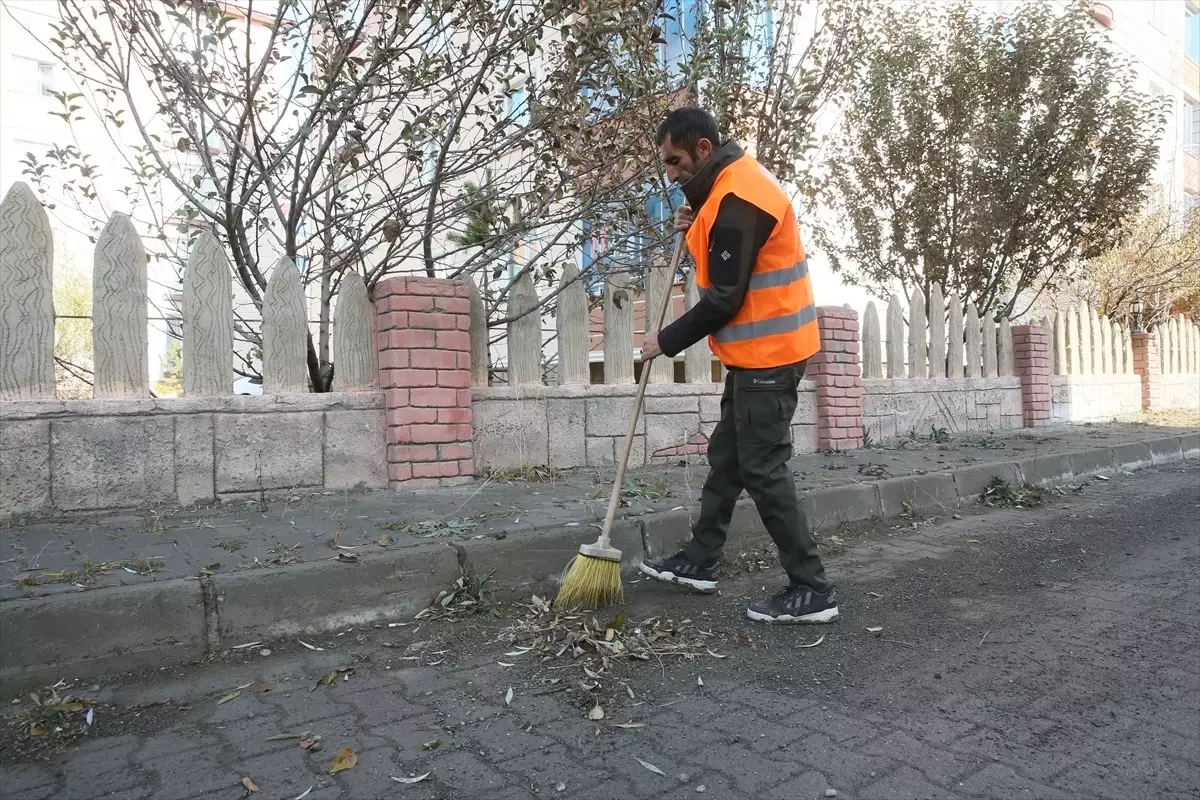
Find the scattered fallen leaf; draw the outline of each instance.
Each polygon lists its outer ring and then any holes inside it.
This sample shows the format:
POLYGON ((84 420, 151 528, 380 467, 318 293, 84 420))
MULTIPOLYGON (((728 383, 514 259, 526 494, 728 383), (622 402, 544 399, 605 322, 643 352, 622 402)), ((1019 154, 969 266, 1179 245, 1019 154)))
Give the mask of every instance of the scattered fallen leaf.
POLYGON ((342 748, 335 757, 328 774, 332 775, 347 770, 351 769, 356 766, 358 759, 356 754, 351 748, 342 748))
POLYGON ((53 711, 73 713, 82 711, 84 709, 84 705, 79 702, 68 702, 55 705, 49 707, 49 709, 53 711))
POLYGON ((317 651, 323 651, 324 648, 312 645, 308 643, 301 640, 297 640, 301 645, 310 650, 317 651))
POLYGON ((525 720, 521 727, 524 731, 528 732, 532 731, 534 725, 532 720, 525 720))
POLYGON ((665 777, 665 773, 660 769, 658 767, 635 756, 635 760, 646 769, 654 773, 665 777))
POLYGON ((506 692, 505 701, 506 705, 511 705, 512 701, 514 697, 514 692, 511 686, 506 692))
POLYGON ((431 751, 436 749, 440 747, 441 743, 441 739, 436 739, 424 743, 420 746, 422 751, 431 751))
POLYGON ((589 711, 587 716, 589 720, 598 721, 604 719, 605 713, 601 706, 598 703, 589 711))
POLYGON ((262 644, 262 641, 254 641, 234 646, 230 649, 237 650, 246 649, 262 644))
POLYGON ((514 663, 504 662, 498 661, 497 664, 503 667, 512 667, 516 665, 514 663))
POLYGON ((302 739, 302 734, 294 733, 282 733, 271 736, 267 738, 267 741, 298 739, 302 739))
POLYGON ((86 717, 86 722, 89 726, 93 723, 94 715, 94 709, 89 707, 86 717))
POLYGON ((249 682, 238 686, 234 688, 238 691, 250 688, 253 684, 253 682, 249 682))
POLYGON ((706 649, 708 654, 713 657, 719 659, 724 659, 728 657, 727 655, 721 654, 715 652, 710 649, 706 649))
POLYGON ((243 777, 241 783, 250 793, 256 793, 260 791, 258 786, 249 776, 243 777))
POLYGON ((28 732, 29 736, 36 737, 44 735, 44 730, 40 728, 36 727, 31 727, 28 732))
POLYGON ((600 679, 602 675, 589 669, 588 667, 584 666, 583 670, 585 674, 594 679, 600 679))
POLYGON ((743 645, 748 645, 752 643, 753 639, 749 636, 743 633, 738 633, 737 640, 738 644, 743 645))
POLYGON ((632 689, 626 683, 625 687, 627 692, 630 699, 637 699, 632 689))
POLYGON ((312 791, 314 787, 310 786, 309 788, 295 798, 293 800, 304 800, 312 791))
POLYGON ((875 592, 867 592, 868 596, 869 596, 881 599, 884 597, 883 595, 875 592))
POLYGON ((299 743, 299 747, 302 749, 314 752, 321 750, 323 747, 320 735, 315 736, 303 736, 299 743))
POLYGON ((875 627, 870 627, 866 628, 867 632, 873 633, 877 633, 883 630, 883 626, 879 626, 875 627))
POLYGON ((220 705, 236 699, 242 693, 239 691, 234 691, 225 695, 218 700, 217 705, 220 705))
POLYGON ((1095 479, 1101 481, 1106 482, 1110 480, 1110 478, 1106 476, 1102 475, 1094 475, 1095 479))
POLYGON ((382 547, 386 547, 391 545, 392 541, 392 537, 388 534, 382 534, 377 540, 377 544, 382 547))
POLYGON ((357 563, 359 559, 356 554, 344 552, 339 552, 337 555, 337 560, 349 563, 357 563))
POLYGON ((626 729, 640 729, 646 727, 645 723, 623 723, 621 724, 616 724, 615 727, 626 729))
POLYGON ((431 774, 428 772, 422 775, 409 778, 402 778, 391 776, 391 779, 401 784, 410 785, 419 783, 429 778, 431 774))
POLYGON ((821 635, 816 641, 808 644, 799 645, 799 648, 810 648, 815 647, 821 644, 825 640, 825 635, 821 635))
POLYGON ((336 682, 339 673, 337 669, 333 669, 326 673, 311 686, 310 693, 320 686, 322 685, 329 686, 336 682))
POLYGON ((701 676, 697 676, 697 684, 699 687, 703 687, 705 685, 701 676))
POLYGON ((332 548, 336 548, 340 542, 340 533, 332 535, 327 541, 327 544, 332 548))

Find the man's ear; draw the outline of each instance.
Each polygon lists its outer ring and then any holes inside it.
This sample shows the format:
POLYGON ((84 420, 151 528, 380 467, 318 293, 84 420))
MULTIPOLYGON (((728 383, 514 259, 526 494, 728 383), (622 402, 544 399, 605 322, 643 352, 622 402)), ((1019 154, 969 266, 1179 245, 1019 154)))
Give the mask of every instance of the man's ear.
POLYGON ((701 138, 696 144, 695 149, 696 157, 701 161, 706 161, 713 155, 714 146, 712 142, 706 138, 701 138))

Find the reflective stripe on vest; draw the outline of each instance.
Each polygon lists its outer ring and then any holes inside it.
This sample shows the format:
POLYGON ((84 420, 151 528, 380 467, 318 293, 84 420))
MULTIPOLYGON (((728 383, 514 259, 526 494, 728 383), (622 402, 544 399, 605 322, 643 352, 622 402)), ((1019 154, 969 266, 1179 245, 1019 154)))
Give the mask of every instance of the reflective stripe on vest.
POLYGON ((808 275, 807 259, 803 259, 789 268, 761 273, 752 274, 748 286, 748 291, 766 288, 781 287, 802 279, 808 275))
POLYGON ((724 344, 797 331, 806 324, 817 320, 816 307, 810 304, 796 313, 724 327, 713 336, 716 340, 724 344))

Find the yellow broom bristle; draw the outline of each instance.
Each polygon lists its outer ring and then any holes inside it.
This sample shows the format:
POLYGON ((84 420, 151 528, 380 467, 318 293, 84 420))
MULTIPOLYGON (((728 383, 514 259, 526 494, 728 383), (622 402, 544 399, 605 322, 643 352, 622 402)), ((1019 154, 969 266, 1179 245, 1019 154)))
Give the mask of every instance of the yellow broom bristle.
POLYGON ((554 605, 565 608, 594 608, 623 602, 623 592, 619 562, 577 554, 564 570, 559 591, 554 605))

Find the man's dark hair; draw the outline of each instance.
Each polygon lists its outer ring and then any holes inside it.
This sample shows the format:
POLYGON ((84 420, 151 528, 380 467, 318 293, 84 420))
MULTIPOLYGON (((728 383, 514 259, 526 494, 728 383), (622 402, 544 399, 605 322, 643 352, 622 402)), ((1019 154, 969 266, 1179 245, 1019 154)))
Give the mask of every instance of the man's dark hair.
POLYGON ((668 135, 675 146, 692 153, 700 139, 708 139, 715 149, 720 146, 720 138, 718 126, 713 116, 703 109, 695 107, 684 107, 671 112, 659 126, 655 141, 660 147, 668 135))

